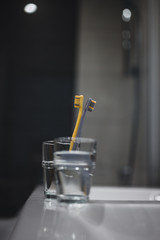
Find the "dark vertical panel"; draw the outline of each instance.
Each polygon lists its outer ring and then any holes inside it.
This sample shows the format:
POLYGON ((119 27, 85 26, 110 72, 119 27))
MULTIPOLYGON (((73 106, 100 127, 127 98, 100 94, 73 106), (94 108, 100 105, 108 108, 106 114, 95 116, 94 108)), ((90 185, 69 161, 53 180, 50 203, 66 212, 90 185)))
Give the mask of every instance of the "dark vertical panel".
POLYGON ((0 188, 1 192, 6 198, 0 202, 2 208, 0 214, 3 215, 6 204, 8 208, 8 214, 13 213, 22 205, 24 201, 35 185, 41 182, 41 147, 42 141, 52 139, 58 136, 64 136, 71 135, 72 131, 71 126, 72 120, 73 98, 74 73, 76 34, 77 12, 77 1, 60 1, 56 0, 52 1, 48 0, 37 2, 38 6, 38 11, 31 15, 24 13, 23 9, 25 1, 11 1, 2 4, 0 20, 1 35, 0 44, 1 56, 0 60, 1 62, 0 69, 2 78, 0 79, 1 85, 2 101, 0 106, 1 113, 0 130, 2 128, 0 144, 0 159, 1 163, 0 188))

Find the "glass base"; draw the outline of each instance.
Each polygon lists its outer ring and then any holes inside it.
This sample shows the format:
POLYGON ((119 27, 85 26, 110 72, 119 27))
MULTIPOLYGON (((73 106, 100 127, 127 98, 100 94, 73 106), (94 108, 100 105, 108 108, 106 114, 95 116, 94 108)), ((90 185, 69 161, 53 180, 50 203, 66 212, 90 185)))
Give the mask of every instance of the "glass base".
POLYGON ((89 199, 89 197, 87 196, 73 195, 59 195, 58 194, 57 199, 59 202, 74 203, 88 203, 89 199))
POLYGON ((45 198, 52 199, 56 199, 57 197, 57 195, 56 194, 52 194, 50 193, 44 192, 45 198))

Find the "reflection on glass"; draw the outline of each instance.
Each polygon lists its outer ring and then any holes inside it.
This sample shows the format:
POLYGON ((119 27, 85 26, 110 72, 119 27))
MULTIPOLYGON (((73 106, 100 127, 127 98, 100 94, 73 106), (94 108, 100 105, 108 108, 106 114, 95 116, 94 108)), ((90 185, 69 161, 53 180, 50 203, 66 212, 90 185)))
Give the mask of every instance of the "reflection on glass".
POLYGON ((130 39, 131 38, 131 34, 129 30, 124 30, 123 29, 122 34, 123 39, 130 39))
POLYGON ((128 50, 131 49, 131 42, 128 40, 126 39, 122 41, 122 46, 124 50, 128 50))

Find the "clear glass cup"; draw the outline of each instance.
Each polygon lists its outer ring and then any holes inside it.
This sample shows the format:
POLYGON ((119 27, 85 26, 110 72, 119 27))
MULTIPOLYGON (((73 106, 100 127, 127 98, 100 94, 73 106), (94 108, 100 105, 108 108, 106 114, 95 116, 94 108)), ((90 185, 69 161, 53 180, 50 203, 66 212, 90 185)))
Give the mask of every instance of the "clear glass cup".
POLYGON ((50 141, 46 141, 42 143, 42 161, 43 173, 43 177, 44 193, 45 197, 50 198, 56 198, 56 184, 55 171, 53 153, 54 155, 54 141, 52 140, 50 141))
POLYGON ((96 161, 96 140, 89 138, 76 138, 64 137, 55 139, 54 156, 54 163, 56 174, 57 186, 56 190, 57 192, 57 198, 59 201, 70 202, 87 202, 89 198, 89 195, 92 182, 93 171, 95 167, 96 161), (70 147, 72 144, 73 148, 71 150, 70 147))

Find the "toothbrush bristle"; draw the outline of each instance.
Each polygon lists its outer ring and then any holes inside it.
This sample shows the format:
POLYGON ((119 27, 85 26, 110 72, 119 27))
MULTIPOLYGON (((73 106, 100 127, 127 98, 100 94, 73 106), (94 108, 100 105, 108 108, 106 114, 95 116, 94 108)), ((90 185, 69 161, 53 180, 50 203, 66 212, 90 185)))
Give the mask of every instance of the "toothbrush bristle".
POLYGON ((88 111, 92 112, 94 109, 94 107, 96 103, 96 101, 92 100, 91 101, 88 107, 88 111))
POLYGON ((83 96, 82 95, 78 96, 79 95, 75 96, 74 105, 75 108, 79 108, 83 103, 83 96))

